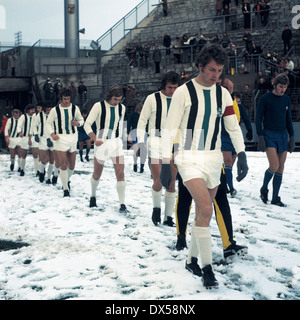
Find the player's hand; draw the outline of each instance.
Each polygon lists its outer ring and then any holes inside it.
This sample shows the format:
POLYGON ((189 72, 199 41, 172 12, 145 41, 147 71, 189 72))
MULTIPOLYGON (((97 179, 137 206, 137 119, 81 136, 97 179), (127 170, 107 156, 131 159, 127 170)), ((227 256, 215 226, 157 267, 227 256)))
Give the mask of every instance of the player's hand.
POLYGON ((246 154, 245 152, 241 152, 236 156, 238 157, 237 166, 237 171, 238 175, 236 179, 237 179, 238 183, 239 182, 245 178, 248 172, 248 168, 246 154))
POLYGON ((291 154, 294 150, 295 148, 295 140, 294 136, 291 136, 289 141, 288 144, 288 150, 291 154))

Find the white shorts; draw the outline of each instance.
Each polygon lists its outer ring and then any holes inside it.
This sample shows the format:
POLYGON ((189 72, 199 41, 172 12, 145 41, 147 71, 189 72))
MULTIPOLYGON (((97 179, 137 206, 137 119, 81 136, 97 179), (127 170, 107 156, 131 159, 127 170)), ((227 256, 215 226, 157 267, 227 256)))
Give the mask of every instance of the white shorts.
POLYGON ((149 137, 147 141, 147 143, 148 157, 154 159, 162 159, 162 141, 160 137, 149 137))
POLYGON ((10 149, 14 149, 21 144, 20 143, 21 138, 19 137, 15 138, 9 138, 9 147, 10 149))
POLYGON ((124 156, 123 145, 122 140, 119 138, 114 138, 116 139, 111 139, 105 140, 103 144, 100 146, 94 146, 94 157, 98 160, 102 162, 103 162, 112 158, 117 157, 124 156))
MULTIPOLYGON (((53 147, 49 148, 47 145, 47 139, 43 137, 40 137, 40 142, 39 140, 38 148, 41 150, 46 151, 48 150, 53 151, 53 147)), ((53 142, 52 138, 51 141, 53 142)))
POLYGON ((31 148, 39 148, 39 142, 37 142, 36 143, 35 138, 33 135, 31 138, 32 143, 31 148))
POLYGON ((29 143, 28 145, 29 137, 22 137, 21 139, 20 137, 20 142, 19 144, 22 149, 27 150, 30 148, 29 143))
POLYGON ((192 179, 199 178, 203 179, 208 189, 212 189, 220 184, 220 178, 223 161, 223 157, 220 150, 214 150, 212 151, 185 151, 178 154, 175 159, 175 163, 182 178, 184 183, 192 179))
POLYGON ((67 134, 62 134, 57 136, 59 136, 59 139, 55 141, 54 149, 58 151, 68 152, 72 153, 77 151, 77 146, 78 136, 77 134, 73 134, 65 135, 67 134))

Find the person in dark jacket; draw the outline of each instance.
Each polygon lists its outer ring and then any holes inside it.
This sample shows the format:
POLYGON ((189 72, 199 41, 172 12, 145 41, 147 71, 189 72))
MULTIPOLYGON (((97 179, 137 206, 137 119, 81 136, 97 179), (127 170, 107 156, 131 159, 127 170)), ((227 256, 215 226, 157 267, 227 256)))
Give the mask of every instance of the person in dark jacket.
POLYGON ((285 27, 283 31, 282 32, 282 38, 284 49, 284 53, 286 56, 286 53, 290 50, 291 46, 292 32, 289 28, 288 24, 287 26, 286 24, 285 27))
POLYGON ((281 73, 274 78, 273 83, 273 91, 267 93, 260 97, 257 108, 255 121, 258 138, 258 150, 263 152, 266 151, 267 157, 270 165, 264 174, 263 184, 260 190, 260 196, 263 202, 266 204, 268 203, 268 185, 271 180, 273 181, 273 192, 271 204, 283 207, 287 206, 281 200, 279 196, 279 192, 282 182, 282 176, 287 155, 287 151, 293 152, 295 147, 294 132, 291 115, 291 100, 285 93, 289 84, 289 79, 285 73, 281 73))

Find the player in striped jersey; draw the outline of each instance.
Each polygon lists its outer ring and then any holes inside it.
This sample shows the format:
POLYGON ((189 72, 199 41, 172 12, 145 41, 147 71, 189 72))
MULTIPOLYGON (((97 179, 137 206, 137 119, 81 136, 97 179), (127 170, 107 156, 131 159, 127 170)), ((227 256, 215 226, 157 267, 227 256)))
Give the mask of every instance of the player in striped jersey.
POLYGON ((91 184, 91 188, 90 207, 96 207, 96 192, 104 167, 105 161, 112 159, 115 171, 117 182, 116 186, 120 205, 119 211, 126 214, 127 210, 125 203, 125 187, 124 164, 124 157, 122 136, 123 132, 123 125, 125 113, 125 106, 121 102, 123 95, 122 89, 117 85, 110 88, 107 93, 105 100, 95 103, 90 112, 85 122, 84 127, 85 132, 90 136, 94 143, 94 169, 93 174, 90 180, 91 184), (93 131, 92 126, 95 121, 96 127, 96 135, 93 131))
POLYGON ((50 111, 47 121, 47 129, 54 142, 54 147, 58 155, 60 166, 60 177, 63 187, 64 192, 63 197, 70 197, 70 192, 69 181, 74 171, 76 159, 78 134, 77 131, 77 127, 85 123, 78 107, 70 102, 71 98, 71 91, 65 87, 61 91, 61 103, 50 111), (54 122, 58 126, 54 126, 54 122))
POLYGON ((10 151, 10 159, 11 163, 10 166, 10 170, 13 171, 14 170, 16 151, 17 151, 18 156, 19 168, 20 170, 21 160, 21 152, 19 142, 20 144, 20 138, 17 129, 20 115, 22 114, 20 110, 16 109, 13 109, 11 118, 9 118, 6 124, 5 129, 5 138, 6 144, 7 144, 10 151))
MULTIPOLYGON (((140 150, 146 150, 143 147, 145 136, 145 130, 148 123, 148 135, 147 144, 150 167, 153 181, 152 190, 152 199, 153 203, 152 220, 155 226, 161 222, 161 207, 162 185, 159 178, 160 174, 162 154, 161 153, 161 130, 164 126, 172 98, 173 95, 179 84, 180 77, 176 72, 172 71, 165 74, 161 82, 161 90, 151 94, 145 100, 139 119, 137 129, 137 136, 140 150)), ((165 208, 164 225, 173 226, 174 224, 172 217, 175 201, 175 181, 177 172, 177 168, 172 164, 172 180, 165 193, 165 208)))
POLYGON ((50 184, 51 182, 50 178, 53 170, 54 162, 53 145, 53 141, 48 130, 46 123, 50 112, 52 108, 52 105, 47 105, 43 107, 43 110, 36 114, 33 125, 33 129, 32 131, 34 136, 34 140, 38 145, 40 163, 38 168, 39 174, 39 181, 43 183, 45 176, 45 168, 48 162, 48 169, 46 181, 47 184, 50 184))
MULTIPOLYGON (((36 175, 40 174, 39 173, 39 143, 33 138, 32 137, 33 133, 33 129, 34 125, 31 126, 30 134, 31 142, 32 142, 31 149, 33 157, 34 163, 34 167, 36 175)), ((35 110, 35 112, 32 117, 32 124, 34 124, 36 119, 36 118, 43 109, 43 107, 40 102, 36 107, 35 110)))
POLYGON ((35 111, 35 106, 31 104, 28 104, 25 108, 24 112, 21 116, 19 120, 18 127, 18 131, 19 135, 21 138, 20 142, 21 154, 21 167, 20 176, 24 176, 25 172, 25 167, 27 154, 29 149, 32 145, 31 135, 32 117, 35 111))
POLYGON ((226 130, 229 134, 238 156, 238 180, 242 180, 246 176, 248 169, 242 133, 233 109, 233 102, 228 90, 216 84, 228 60, 226 51, 218 45, 212 44, 204 47, 196 59, 196 65, 199 70, 198 76, 177 89, 173 96, 165 127, 162 133, 163 158, 161 174, 161 182, 167 188, 171 178, 171 166, 170 162, 173 143, 179 127, 179 147, 178 154, 175 159, 179 172, 185 185, 195 201, 195 220, 192 227, 187 264, 191 264, 200 253, 202 268, 202 280, 205 287, 218 287, 212 268, 212 254, 211 235, 209 226, 213 210, 212 203, 215 197, 220 181, 220 173, 223 161, 221 149, 221 118, 223 117, 226 130), (216 91, 219 90, 218 101, 216 91))

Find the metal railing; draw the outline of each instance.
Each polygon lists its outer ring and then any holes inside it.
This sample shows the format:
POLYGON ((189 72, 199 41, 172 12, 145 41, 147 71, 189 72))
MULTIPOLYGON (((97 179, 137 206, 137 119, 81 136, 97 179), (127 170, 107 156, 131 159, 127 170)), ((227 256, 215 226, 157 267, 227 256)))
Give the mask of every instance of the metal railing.
POLYGON ((101 36, 95 41, 98 46, 103 50, 109 50, 118 42, 125 37, 129 30, 134 28, 154 10, 157 10, 156 4, 158 4, 161 0, 142 0, 139 4, 101 36))

